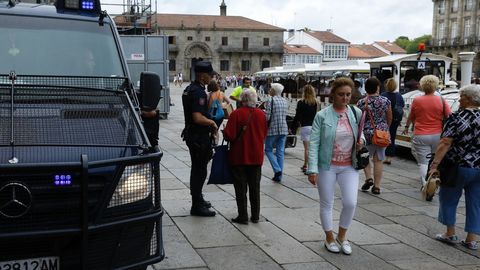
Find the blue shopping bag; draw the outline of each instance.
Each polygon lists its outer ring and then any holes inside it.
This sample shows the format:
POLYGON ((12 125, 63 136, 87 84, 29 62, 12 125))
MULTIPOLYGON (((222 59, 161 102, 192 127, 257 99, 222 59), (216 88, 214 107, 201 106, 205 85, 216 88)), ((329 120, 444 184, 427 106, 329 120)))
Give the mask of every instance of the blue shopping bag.
POLYGON ((231 169, 230 165, 228 161, 228 145, 222 143, 222 145, 215 146, 215 152, 213 156, 211 170, 207 185, 208 184, 233 184, 233 178, 231 173, 231 169))

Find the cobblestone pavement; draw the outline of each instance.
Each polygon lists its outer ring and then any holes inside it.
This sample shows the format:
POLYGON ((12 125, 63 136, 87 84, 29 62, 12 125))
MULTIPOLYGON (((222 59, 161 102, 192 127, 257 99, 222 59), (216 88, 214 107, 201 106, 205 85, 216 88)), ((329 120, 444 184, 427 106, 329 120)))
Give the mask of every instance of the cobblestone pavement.
MULTIPOLYGON (((284 179, 280 184, 270 181, 273 174, 267 158, 262 169, 261 194, 261 218, 259 224, 239 225, 230 223, 230 219, 236 216, 236 207, 233 187, 229 185, 219 186, 206 185, 204 189, 205 198, 211 202, 218 215, 209 218, 193 217, 189 215, 190 205, 189 185, 190 159, 187 147, 180 137, 180 133, 184 126, 181 98, 182 88, 171 86, 172 108, 167 120, 162 120, 160 124, 160 145, 164 153, 161 172, 162 204, 167 213, 163 218, 163 236, 166 259, 148 269, 285 269, 289 270, 304 269, 436 269, 480 269, 480 252, 468 250, 460 246, 448 246, 433 239, 436 233, 443 232, 444 228, 436 219, 438 208, 438 195, 431 203, 421 200, 416 166, 412 160, 395 159, 390 166, 385 166, 381 195, 377 196, 359 191, 357 212, 348 233, 353 249, 353 255, 334 254, 327 252, 323 246, 324 234, 320 225, 318 195, 316 188, 310 185, 300 169, 303 162, 303 149, 300 140, 296 148, 286 148, 284 179)), ((462 198, 457 216, 459 237, 464 239, 465 206, 462 198)), ((341 201, 337 188, 333 222, 338 223, 341 201)), ((360 186, 365 176, 361 173, 360 186)))

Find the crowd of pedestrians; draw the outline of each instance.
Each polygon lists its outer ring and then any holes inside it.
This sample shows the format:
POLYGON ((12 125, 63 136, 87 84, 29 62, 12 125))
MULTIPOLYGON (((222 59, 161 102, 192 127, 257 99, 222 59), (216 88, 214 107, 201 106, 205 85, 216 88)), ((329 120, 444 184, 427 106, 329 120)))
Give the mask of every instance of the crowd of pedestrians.
MULTIPOLYGON (((381 82, 375 77, 367 78, 364 87, 367 95, 360 94, 358 84, 346 77, 338 77, 330 85, 330 105, 319 111, 314 86, 304 85, 302 99, 298 101, 292 126, 287 124, 288 101, 281 96, 285 86, 279 83, 270 83, 265 89, 269 95, 260 109, 257 105, 258 97, 251 78, 243 76, 241 84, 235 88, 229 98, 222 93, 221 76, 213 80, 215 73, 208 62, 202 62, 196 72, 200 74, 195 82, 185 89, 183 100, 186 125, 184 135, 192 160, 190 183, 192 198, 191 214, 199 216, 215 216, 211 203, 203 199, 202 189, 206 176, 206 166, 212 155, 213 142, 224 119, 213 121, 209 110, 216 99, 225 104, 237 101, 237 109, 225 115, 229 119, 223 130, 223 137, 230 143, 229 160, 239 215, 231 220, 238 224, 258 223, 260 218, 260 186, 261 170, 265 154, 273 170, 273 181, 280 183, 283 178, 286 134, 295 133, 299 130, 304 149, 304 162, 301 168, 310 183, 317 186, 320 206, 320 218, 326 239, 324 245, 329 252, 349 254, 353 252, 347 236, 347 231, 354 217, 359 189, 375 195, 380 195, 384 164, 391 165, 395 157, 395 139, 405 111, 405 102, 400 94, 396 91, 398 84, 393 78, 381 82), (336 185, 340 187, 342 207, 336 237, 334 231, 332 214, 336 185), (357 152, 365 146, 368 150, 371 162, 364 168, 365 182, 360 185, 357 152), (250 199, 250 217, 247 208, 247 191, 250 199), (208 86, 209 95, 204 89, 208 86)), ((480 86, 472 85, 460 89, 460 110, 452 114, 450 107, 446 101, 435 93, 438 89, 439 79, 431 74, 420 78, 418 85, 423 94, 415 97, 411 105, 403 134, 409 134, 413 128, 411 149, 419 167, 420 186, 424 185, 429 175, 442 167, 442 161, 446 159, 454 160, 457 166, 453 169, 456 174, 449 185, 443 184, 439 193, 440 207, 438 220, 446 226, 446 232, 436 235, 437 240, 451 244, 458 241, 455 231, 455 215, 459 199, 465 189, 467 238, 459 243, 470 249, 478 249, 476 237, 480 232, 480 86)))

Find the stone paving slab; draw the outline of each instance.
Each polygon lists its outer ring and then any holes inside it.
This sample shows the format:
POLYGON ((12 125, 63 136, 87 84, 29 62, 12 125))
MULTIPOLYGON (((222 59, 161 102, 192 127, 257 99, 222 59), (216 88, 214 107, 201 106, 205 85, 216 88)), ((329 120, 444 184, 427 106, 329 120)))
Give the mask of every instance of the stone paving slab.
MULTIPOLYGON (((348 229, 348 233, 347 236, 348 240, 358 245, 377 244, 397 243, 399 241, 385 234, 380 231, 359 222, 353 219, 352 223, 348 229)), ((334 231, 338 231, 338 221, 334 221, 334 231)))
POLYGON ((275 198, 284 205, 293 208, 298 208, 309 207, 317 205, 319 203, 297 192, 285 187, 280 184, 276 185, 267 187, 262 187, 262 192, 270 196, 275 198))
POLYGON ((358 220, 357 221, 366 225, 367 225, 390 224, 394 222, 389 219, 384 218, 379 215, 360 207, 357 207, 355 213, 354 220, 358 220))
MULTIPOLYGON (((379 215, 383 217, 396 216, 412 215, 416 214, 416 212, 412 210, 402 206, 392 203, 384 202, 386 203, 376 204, 369 204, 367 208, 370 211, 379 215)), ((388 195, 383 194, 382 197, 384 196, 387 197, 388 195)), ((363 205, 359 205, 359 207, 364 207, 363 205)))
POLYGON ((401 269, 408 270, 416 270, 420 269, 425 270, 450 270, 457 269, 457 268, 437 260, 431 258, 427 258, 420 261, 413 260, 393 261, 391 263, 401 269))
POLYGON ((447 245, 403 226, 398 224, 393 224, 391 225, 373 225, 373 227, 393 237, 406 244, 422 251, 432 256, 437 259, 455 266, 456 265, 480 265, 480 259, 472 256, 453 247, 447 245))
POLYGON ((269 221, 274 224, 281 229, 300 242, 307 241, 312 241, 324 239, 324 234, 321 225, 316 222, 315 216, 308 218, 303 217, 297 214, 295 210, 287 208, 264 208, 261 212, 264 217, 269 221))
POLYGON ((331 264, 339 269, 350 270, 354 269, 357 270, 365 270, 380 269, 385 270, 398 269, 390 264, 375 256, 369 253, 363 249, 351 243, 352 249, 353 251, 351 255, 345 255, 341 253, 332 253, 328 252, 324 246, 324 241, 320 242, 309 242, 304 244, 331 264))
POLYGON ((409 260, 413 262, 419 262, 426 259, 428 259, 431 257, 429 255, 421 251, 402 243, 395 243, 391 244, 371 245, 365 245, 361 247, 366 250, 372 254, 386 261, 407 261, 409 260))
POLYGON ((286 264, 282 265, 283 269, 288 270, 335 270, 339 268, 337 268, 331 264, 327 262, 314 262, 310 263, 304 263, 290 264, 286 264))
POLYGON ((282 268, 260 249, 254 245, 240 245, 242 246, 223 247, 199 249, 198 252, 205 261, 210 269, 214 270, 235 269, 243 269, 247 270, 251 269, 266 270, 281 270, 282 268))
POLYGON ((299 242, 269 222, 260 222, 256 224, 246 225, 237 225, 238 229, 260 248, 276 261, 276 262, 280 264, 325 261, 322 258, 304 246, 299 242))
MULTIPOLYGON (((425 235, 433 238, 436 234, 445 232, 446 228, 443 224, 439 223, 436 219, 425 215, 411 215, 413 216, 390 217, 391 220, 398 224, 402 225, 415 231, 425 235)), ((463 228, 457 227, 456 234, 462 239, 466 237, 466 235, 463 231, 463 228)))
POLYGON ((220 247, 225 246, 241 245, 250 244, 250 241, 242 234, 229 222, 223 217, 219 215, 207 218, 190 216, 184 217, 173 217, 173 220, 185 236, 187 237, 194 248, 220 247))
POLYGON ((185 189, 186 187, 186 185, 179 180, 173 177, 174 178, 170 179, 165 177, 164 179, 161 175, 161 183, 160 183, 162 191, 163 190, 170 190, 181 189, 185 189))
POLYGON ((161 262, 153 266, 156 269, 170 269, 202 267, 206 266, 205 262, 202 259, 192 247, 182 233, 174 226, 163 226, 163 235, 165 254, 165 259, 161 262))
POLYGON ((186 216, 190 216, 191 200, 165 200, 161 202, 163 207, 170 217, 186 216))
POLYGON ((387 201, 395 204, 404 206, 408 208, 412 206, 414 207, 419 206, 423 206, 425 205, 425 201, 421 200, 421 196, 417 197, 419 198, 417 199, 401 194, 397 193, 393 193, 383 197, 382 198, 387 201))

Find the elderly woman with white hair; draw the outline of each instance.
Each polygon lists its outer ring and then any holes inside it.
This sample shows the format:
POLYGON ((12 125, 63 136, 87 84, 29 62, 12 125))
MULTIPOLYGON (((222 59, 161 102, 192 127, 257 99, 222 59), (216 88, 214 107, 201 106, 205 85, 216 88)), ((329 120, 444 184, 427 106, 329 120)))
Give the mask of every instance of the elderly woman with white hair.
POLYGON ((420 88, 425 94, 415 97, 411 105, 411 109, 406 124, 403 134, 409 134, 410 125, 414 124, 411 150, 419 166, 420 177, 422 186, 425 184, 428 167, 428 155, 434 152, 438 145, 443 126, 443 120, 447 118, 451 113, 450 105, 441 97, 435 95, 439 82, 438 76, 430 75, 426 75, 421 78, 420 83, 420 88))
POLYGON ((284 86, 279 83, 272 83, 269 91, 270 99, 266 101, 265 105, 268 124, 268 131, 267 138, 265 142, 265 153, 269 160, 274 172, 274 177, 271 179, 276 182, 281 182, 283 173, 284 156, 286 137, 288 134, 288 128, 286 120, 288 105, 287 101, 281 96, 284 86), (275 145, 276 150, 275 154, 272 152, 275 145))
POLYGON ((248 224, 247 200, 246 195, 248 187, 251 207, 251 222, 256 223, 259 221, 260 206, 260 189, 261 169, 264 159, 263 150, 263 146, 267 133, 267 125, 265 113, 256 107, 257 94, 252 90, 246 89, 241 93, 240 98, 241 106, 231 114, 224 130, 224 138, 230 142, 229 161, 232 168, 232 174, 234 181, 235 194, 238 210, 238 216, 232 219, 233 223, 248 224))
POLYGON ((480 235, 480 108, 480 85, 470 85, 460 89, 460 106, 459 111, 452 114, 446 121, 440 142, 431 165, 431 173, 435 172, 443 159, 447 159, 452 163, 457 164, 456 175, 453 179, 448 179, 450 183, 442 183, 439 194, 440 206, 438 220, 447 227, 445 233, 436 235, 437 240, 450 244, 454 244, 459 240, 455 234, 456 212, 459 200, 464 190, 465 194, 466 215, 465 230, 467 233, 466 239, 460 243, 467 248, 474 250, 478 249, 478 245, 476 241, 476 235, 480 235))

